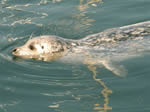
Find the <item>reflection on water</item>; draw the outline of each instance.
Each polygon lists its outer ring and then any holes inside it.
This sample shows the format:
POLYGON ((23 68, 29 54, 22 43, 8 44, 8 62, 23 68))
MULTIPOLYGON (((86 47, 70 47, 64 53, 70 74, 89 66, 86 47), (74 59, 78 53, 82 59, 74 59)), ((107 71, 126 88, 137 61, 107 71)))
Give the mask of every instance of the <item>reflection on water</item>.
POLYGON ((41 4, 48 4, 49 2, 56 3, 63 1, 64 0, 41 0, 40 3, 41 4))
POLYGON ((96 77, 97 73, 96 71, 96 67, 92 65, 88 65, 89 70, 92 71, 93 75, 93 79, 100 84, 103 88, 103 90, 101 92, 102 96, 103 94, 104 100, 104 106, 103 104, 102 108, 100 104, 95 104, 94 107, 95 105, 94 110, 96 110, 100 112, 107 112, 107 110, 112 110, 112 107, 108 106, 109 104, 109 97, 108 97, 111 93, 112 95, 112 90, 109 89, 101 79, 97 79, 96 77))
POLYGON ((91 32, 92 31, 88 30, 89 26, 93 25, 91 23, 95 22, 96 21, 92 18, 87 16, 88 12, 88 8, 93 7, 97 7, 97 4, 102 3, 102 0, 80 0, 80 3, 77 7, 77 8, 79 11, 76 15, 75 13, 74 19, 75 17, 78 21, 76 25, 75 24, 75 29, 81 29, 82 28, 87 29, 87 30, 90 34, 91 32))
MULTIPOLYGON (((104 103, 103 106, 100 104, 95 104, 94 106, 94 110, 98 111, 99 112, 107 112, 108 110, 112 110, 112 108, 113 107, 109 106, 109 95, 112 94, 112 90, 107 87, 105 83, 105 82, 100 79, 97 79, 97 74, 96 67, 97 61, 91 60, 87 58, 88 59, 85 59, 83 63, 88 66, 88 68, 93 74, 93 79, 100 84, 103 88, 102 92, 101 90, 101 94, 102 94, 104 99, 104 103)), ((92 58, 92 55, 88 54, 86 55, 90 58, 92 58)))
POLYGON ((91 6, 97 7, 97 3, 102 3, 102 0, 80 0, 80 6, 79 4, 78 8, 81 12, 85 12, 89 7, 90 9, 90 5, 91 6))

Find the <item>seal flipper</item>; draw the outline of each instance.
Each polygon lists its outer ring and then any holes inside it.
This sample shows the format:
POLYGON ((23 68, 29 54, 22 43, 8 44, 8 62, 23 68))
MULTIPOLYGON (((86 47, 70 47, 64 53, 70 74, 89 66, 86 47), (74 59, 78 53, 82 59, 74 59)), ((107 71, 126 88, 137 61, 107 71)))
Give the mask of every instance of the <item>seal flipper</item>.
POLYGON ((104 59, 100 60, 97 60, 89 58, 85 60, 84 61, 83 63, 87 65, 103 65, 103 66, 114 74, 121 77, 125 77, 126 76, 128 72, 124 67, 124 66, 119 64, 119 63, 109 60, 104 59))
POLYGON ((119 65, 119 64, 112 61, 103 61, 102 63, 104 67, 112 72, 116 75, 122 77, 126 76, 128 72, 124 67, 123 65, 119 65))

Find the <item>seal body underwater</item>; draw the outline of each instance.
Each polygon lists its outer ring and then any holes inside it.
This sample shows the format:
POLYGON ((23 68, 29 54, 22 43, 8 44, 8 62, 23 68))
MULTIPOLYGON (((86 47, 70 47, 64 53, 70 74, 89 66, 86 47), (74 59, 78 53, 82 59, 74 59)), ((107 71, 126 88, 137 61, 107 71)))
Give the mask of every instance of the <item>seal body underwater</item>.
MULTIPOLYGON (((124 54, 132 54, 136 55, 139 53, 134 53, 133 50, 137 51, 143 47, 145 46, 150 49, 149 47, 150 43, 150 21, 145 21, 147 22, 143 22, 118 28, 112 28, 96 34, 90 35, 78 40, 66 39, 57 36, 51 35, 47 35, 36 37, 27 41, 23 46, 16 47, 12 52, 14 56, 23 58, 28 59, 34 59, 38 60, 49 61, 56 60, 64 57, 68 60, 70 59, 66 56, 74 57, 73 56, 69 54, 76 54, 78 55, 74 55, 75 58, 77 56, 82 57, 87 51, 90 55, 91 51, 90 53, 91 50, 93 54, 95 50, 96 51, 95 55, 93 59, 94 60, 98 63, 98 62, 104 65, 107 68, 112 70, 110 71, 114 71, 115 68, 112 67, 121 68, 119 69, 123 68, 119 66, 115 66, 111 63, 110 58, 114 56, 118 61, 118 56, 123 57, 128 57, 124 54), (107 60, 108 61, 103 61, 103 60, 107 60), (95 58, 99 57, 99 59, 95 58)), ((120 71, 115 74, 120 74, 121 69, 120 71)), ((76 59, 78 58, 74 59, 72 60, 78 60, 76 59)))

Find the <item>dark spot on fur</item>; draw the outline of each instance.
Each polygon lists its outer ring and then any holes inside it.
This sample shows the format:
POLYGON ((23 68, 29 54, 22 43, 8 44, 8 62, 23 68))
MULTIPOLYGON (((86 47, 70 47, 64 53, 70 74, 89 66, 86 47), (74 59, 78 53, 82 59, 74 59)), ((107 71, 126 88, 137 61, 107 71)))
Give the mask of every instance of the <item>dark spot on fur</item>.
POLYGON ((64 46, 67 46, 62 42, 60 41, 62 40, 57 40, 55 44, 53 45, 53 49, 54 49, 53 53, 56 53, 65 51, 64 46))

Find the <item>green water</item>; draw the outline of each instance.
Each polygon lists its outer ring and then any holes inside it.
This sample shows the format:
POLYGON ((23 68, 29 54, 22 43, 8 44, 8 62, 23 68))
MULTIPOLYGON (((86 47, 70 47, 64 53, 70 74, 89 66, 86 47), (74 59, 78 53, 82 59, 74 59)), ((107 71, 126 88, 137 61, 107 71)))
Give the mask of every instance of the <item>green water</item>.
MULTIPOLYGON (((55 62, 43 62, 31 60, 13 60, 12 57, 11 52, 13 48, 22 44, 31 37, 51 34, 70 39, 79 39, 90 34, 100 32, 106 29, 128 25, 150 20, 150 0, 105 0, 98 2, 98 0, 88 0, 89 2, 85 0, 36 0, 1 0, 0 3, 0 112, 97 112, 101 109, 95 110, 96 106, 103 108, 105 103, 105 98, 101 92, 105 89, 103 86, 93 79, 93 73, 88 69, 87 65, 55 62)), ((109 94, 107 98, 109 99, 108 105, 111 109, 105 109, 104 112, 150 112, 150 105, 149 101, 150 89, 150 70, 149 68, 150 64, 149 55, 146 55, 126 60, 121 62, 128 71, 127 77, 118 77, 111 72, 104 68, 97 67, 97 79, 101 79, 108 88, 112 90, 112 94, 109 94)))

